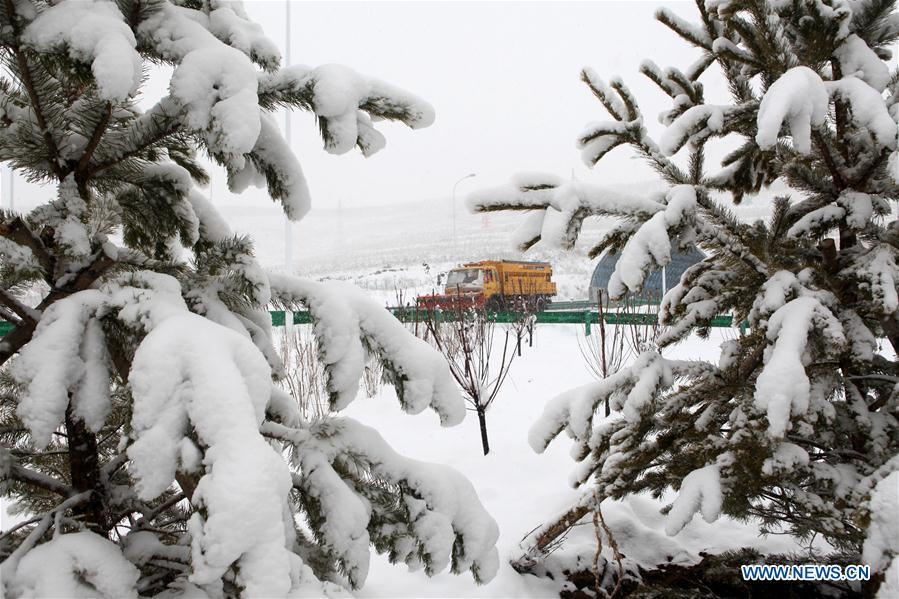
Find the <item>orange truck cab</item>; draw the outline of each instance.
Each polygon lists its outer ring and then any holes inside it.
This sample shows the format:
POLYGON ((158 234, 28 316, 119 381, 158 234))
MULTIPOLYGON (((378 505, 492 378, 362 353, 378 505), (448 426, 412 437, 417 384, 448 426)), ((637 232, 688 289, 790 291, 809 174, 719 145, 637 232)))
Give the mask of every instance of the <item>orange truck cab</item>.
POLYGON ((550 264, 545 262, 501 261, 489 260, 465 264, 450 271, 447 276, 444 294, 418 297, 419 307, 430 308, 456 308, 479 307, 496 311, 506 309, 543 311, 549 304, 552 297, 556 295, 556 285, 552 280, 552 269, 550 264))

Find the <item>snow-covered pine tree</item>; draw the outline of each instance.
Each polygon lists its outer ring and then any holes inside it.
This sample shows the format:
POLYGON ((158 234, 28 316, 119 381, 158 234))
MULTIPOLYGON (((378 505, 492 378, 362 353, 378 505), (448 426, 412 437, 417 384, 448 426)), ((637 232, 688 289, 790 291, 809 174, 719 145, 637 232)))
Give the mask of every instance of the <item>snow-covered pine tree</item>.
POLYGON ((899 226, 896 219, 899 181, 899 75, 887 65, 899 31, 895 2, 882 0, 697 0, 700 23, 689 23, 663 8, 656 18, 699 51, 699 59, 683 71, 644 62, 640 70, 673 100, 673 107, 659 118, 668 127, 657 143, 648 135, 638 102, 620 78, 606 82, 587 68, 581 77, 612 118, 589 126, 577 141, 589 166, 619 145, 629 145, 661 175, 669 190, 653 197, 631 197, 582 182, 565 182, 552 176, 526 175, 504 187, 473 193, 468 202, 475 211, 518 210, 531 212, 516 237, 523 250, 542 239, 570 247, 577 239, 583 220, 592 216, 617 216, 618 224, 591 252, 621 252, 609 289, 613 296, 639 290, 647 273, 669 262, 670 242, 701 245, 709 257, 689 270, 663 300, 664 346, 676 343, 692 333, 707 334, 713 316, 731 312, 737 322, 748 319, 749 333, 722 345, 719 363, 671 360, 649 351, 619 373, 554 399, 529 434, 532 447, 539 452, 563 430, 576 442, 573 485, 592 485, 601 498, 679 489, 668 515, 667 532, 675 535, 698 511, 710 522, 721 514, 760 518, 770 530, 784 530, 807 539, 817 534, 887 574, 883 595, 899 595, 897 483, 899 479, 899 363, 895 357, 899 346, 899 226), (772 201, 768 222, 740 222, 726 207, 764 189, 779 178, 789 191, 772 201), (726 80, 730 98, 719 105, 706 102, 701 76, 715 68, 726 80), (703 152, 707 141, 724 138, 733 145, 720 170, 708 168, 703 152), (608 418, 603 412, 607 398, 614 410, 608 418), (684 147, 685 164, 673 158, 684 147))
POLYGON ((56 198, 27 214, 0 213, 0 317, 16 325, 0 342, 0 474, 4 499, 13 499, 25 519, 2 533, 0 579, 3 596, 283 596, 305 590, 320 595, 328 584, 357 588, 366 578, 371 547, 430 575, 447 567, 487 581, 497 571, 496 528, 469 482, 454 471, 410 460, 394 453, 375 430, 343 417, 304 422, 293 399, 275 384, 284 370, 273 347, 268 305, 310 310, 326 370, 331 409, 340 411, 355 398, 368 355, 378 356, 406 412, 434 409, 445 426, 460 422, 466 411, 444 360, 385 311, 351 286, 325 284, 265 272, 254 258, 251 240, 234 234, 197 187, 209 179, 196 155, 200 150, 227 170, 231 190, 263 184, 292 220, 301 218, 310 206, 302 169, 278 131, 271 112, 283 108, 314 112, 328 152, 343 153, 356 146, 367 156, 385 145, 372 121, 389 118, 417 129, 432 123, 433 108, 409 93, 341 66, 281 66, 277 48, 247 16, 240 2, 213 0, 0 0, 0 49, 5 75, 0 81, 0 157, 28 179, 57 189, 56 198), (149 67, 171 66, 168 93, 144 111, 136 103, 149 67), (23 301, 25 291, 41 296, 36 306, 23 301))

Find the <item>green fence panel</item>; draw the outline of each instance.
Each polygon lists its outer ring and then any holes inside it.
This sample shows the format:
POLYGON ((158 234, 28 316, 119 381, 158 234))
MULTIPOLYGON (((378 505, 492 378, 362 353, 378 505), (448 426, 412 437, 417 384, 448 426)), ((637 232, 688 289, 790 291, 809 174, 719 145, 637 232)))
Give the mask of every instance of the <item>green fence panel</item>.
MULTIPOLYGON (((537 313, 533 315, 537 324, 583 324, 587 335, 591 335, 591 325, 598 322, 599 313, 591 310, 577 310, 567 311, 557 310, 537 313)), ((420 311, 413 308, 389 308, 396 318, 404 322, 426 322, 430 317, 442 322, 449 322, 455 319, 457 312, 450 310, 433 312, 430 316, 427 311, 420 311)), ((605 325, 653 325, 658 321, 655 313, 616 313, 612 312, 602 314, 605 325)), ((515 323, 522 317, 521 313, 503 311, 488 314, 488 318, 493 322, 504 324, 515 323)), ((713 327, 729 328, 734 326, 732 315, 721 315, 715 317, 709 324, 713 327)), ((312 322, 308 311, 296 311, 292 313, 294 324, 308 324, 312 322)), ((285 311, 271 311, 272 326, 283 327, 286 321, 285 311)), ((11 323, 0 320, 0 337, 9 333, 15 326, 11 323)), ((748 327, 748 323, 744 321, 739 326, 744 333, 748 327)))

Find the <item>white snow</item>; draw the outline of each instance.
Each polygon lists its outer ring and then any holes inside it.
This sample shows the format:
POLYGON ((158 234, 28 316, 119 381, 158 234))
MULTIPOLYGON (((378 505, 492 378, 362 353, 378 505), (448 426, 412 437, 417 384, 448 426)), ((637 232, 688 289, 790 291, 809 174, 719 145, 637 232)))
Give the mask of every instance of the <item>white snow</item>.
POLYGON ((673 186, 667 195, 668 203, 662 211, 656 213, 637 230, 624 247, 608 284, 609 295, 614 298, 622 296, 628 291, 639 291, 648 272, 653 266, 664 266, 669 263, 672 238, 670 231, 680 227, 687 218, 691 217, 696 207, 695 189, 688 185, 673 186))
POLYGON ((379 111, 395 113, 401 122, 414 129, 428 127, 434 122, 435 114, 432 106, 415 95, 375 78, 364 76, 345 66, 336 64, 327 64, 313 68, 294 66, 280 71, 274 75, 262 78, 262 86, 266 89, 288 88, 312 90, 312 110, 321 119, 325 131, 325 148, 329 153, 340 154, 347 152, 355 146, 360 136, 360 124, 364 152, 369 155, 384 145, 371 131, 371 121, 358 115, 362 106, 368 105, 379 111))
POLYGON ((241 164, 237 157, 250 152, 256 143, 261 130, 261 119, 257 96, 257 79, 255 71, 247 58, 234 49, 223 46, 196 49, 186 54, 181 60, 173 75, 170 83, 172 95, 180 101, 186 112, 184 117, 187 126, 192 129, 207 132, 206 139, 214 150, 233 156, 234 163, 241 164))
POLYGON ((109 101, 123 101, 135 92, 143 76, 141 56, 135 51, 136 43, 134 35, 115 3, 103 0, 64 0, 43 10, 37 18, 28 25, 23 36, 25 42, 40 51, 66 51, 71 59, 89 64, 96 80, 100 97, 109 101))
POLYGON ((222 154, 228 163, 241 168, 244 162, 243 155, 253 149, 261 129, 257 92, 258 84, 256 70, 250 60, 244 53, 221 42, 204 26, 206 17, 203 13, 165 3, 159 11, 141 23, 138 31, 141 38, 152 45, 165 58, 179 62, 170 81, 170 92, 183 108, 183 118, 187 127, 205 134, 206 140, 212 150, 222 154))
POLYGON ((696 512, 700 512, 706 522, 714 522, 719 517, 723 499, 719 469, 717 465, 712 464, 691 472, 684 478, 677 496, 667 517, 665 531, 669 536, 673 536, 680 532, 693 517, 696 512))
MULTIPOLYGON (((135 353, 129 380, 134 402, 132 421, 134 443, 127 449, 140 498, 154 499, 172 483, 179 465, 181 444, 189 421, 205 449, 204 472, 190 501, 205 510, 193 514, 190 521, 192 540, 192 583, 207 584, 219 579, 236 561, 239 569, 239 581, 250 595, 284 596, 291 587, 291 559, 285 546, 287 535, 282 517, 292 478, 281 456, 257 433, 271 394, 271 371, 263 356, 247 338, 190 312, 172 313, 157 321, 135 353)), ((183 466, 188 472, 194 466, 189 463, 183 466)))
POLYGON ((894 471, 878 483, 871 494, 868 505, 871 515, 871 522, 868 528, 868 533, 863 546, 862 558, 865 563, 870 564, 875 571, 881 571, 888 570, 886 582, 894 585, 898 582, 895 577, 899 572, 897 565, 899 561, 899 471, 894 471))
POLYGON ((93 317, 86 324, 79 353, 83 366, 83 373, 72 394, 73 415, 82 420, 91 432, 98 432, 105 422, 111 408, 109 389, 110 380, 105 335, 99 321, 93 317))
POLYGON ((446 362, 441 355, 424 341, 412 335, 393 315, 354 286, 337 282, 324 284, 273 273, 269 275, 274 297, 282 301, 304 302, 310 310, 329 372, 329 387, 335 394, 335 409, 342 409, 355 397, 364 364, 363 339, 371 350, 382 355, 394 371, 403 410, 411 414, 416 414, 429 407, 437 413, 445 427, 460 423, 465 413, 464 404, 446 362))
POLYGON ((4 262, 18 269, 34 271, 39 269, 39 265, 31 249, 25 246, 14 242, 4 237, 0 237, 0 255, 4 262))
POLYGON ((857 77, 879 92, 883 92, 890 80, 889 66, 869 47, 865 41, 855 34, 850 34, 833 53, 839 62, 843 77, 857 77))
POLYGON ((765 351, 765 365, 756 382, 754 404, 758 409, 766 412, 769 425, 767 434, 774 439, 782 439, 789 428, 791 417, 803 417, 809 408, 810 383, 804 367, 807 349, 808 337, 813 327, 821 328, 827 337, 836 342, 844 341, 841 324, 826 307, 813 297, 799 297, 786 303, 775 311, 768 322, 767 338, 775 343, 765 351))
POLYGON ((716 133, 722 131, 724 124, 724 116, 723 107, 714 105, 700 105, 691 107, 687 110, 666 128, 659 142, 659 148, 664 155, 669 156, 675 154, 693 135, 703 134, 699 137, 705 137, 712 133, 716 133))
POLYGON ((378 534, 397 534, 409 536, 407 551, 397 554, 397 561, 406 562, 413 570, 419 568, 421 556, 428 556, 430 573, 437 573, 445 569, 454 555, 454 572, 472 571, 477 579, 486 582, 493 578, 498 568, 498 555, 495 546, 498 535, 497 524, 484 509, 471 483, 453 469, 406 458, 396 453, 374 429, 345 418, 333 418, 313 427, 311 439, 300 444, 299 458, 305 490, 319 501, 326 517, 326 524, 322 531, 326 547, 340 555, 350 572, 349 577, 358 583, 365 580, 368 573, 370 539, 367 529, 372 508, 350 489, 330 466, 336 459, 348 459, 357 464, 363 463, 380 479, 409 490, 404 498, 412 520, 411 529, 405 529, 401 523, 384 523, 378 534))
MULTIPOLYGON (((285 214, 290 220, 297 221, 306 215, 311 207, 311 200, 307 183, 301 167, 286 141, 282 136, 272 116, 264 113, 261 117, 260 131, 252 151, 253 155, 267 168, 275 172, 284 189, 280 194, 273 194, 273 198, 282 202, 285 214)), ((252 161, 247 161, 246 166, 232 174, 232 192, 241 193, 249 183, 260 187, 266 185, 266 179, 252 161)))
POLYGON ((826 88, 832 97, 846 101, 851 109, 852 120, 857 126, 868 129, 878 144, 893 150, 897 149, 897 137, 899 137, 899 126, 890 115, 887 109, 886 103, 881 93, 860 79, 853 77, 843 77, 842 79, 824 83, 826 88))
POLYGON ((267 68, 277 67, 281 59, 280 52, 276 44, 266 36, 260 25, 249 20, 241 0, 215 0, 210 3, 213 9, 209 13, 209 30, 217 37, 231 46, 243 52, 252 59, 259 62, 267 68))
POLYGON ((589 166, 596 164, 600 158, 612 149, 623 142, 622 136, 627 132, 627 123, 616 121, 607 121, 588 124, 586 128, 578 138, 577 147, 581 149, 582 161, 589 166))
POLYGON ((794 148, 800 153, 807 154, 811 151, 810 140, 812 129, 823 125, 828 112, 829 98, 827 90, 819 75, 805 65, 790 69, 770 85, 761 102, 757 118, 758 132, 755 140, 762 149, 770 149, 776 143, 782 126, 786 123, 792 136, 794 148))
POLYGON ((50 541, 37 546, 23 556, 17 567, 13 580, 6 582, 17 596, 25 598, 38 597, 64 597, 70 599, 124 599, 137 597, 136 587, 140 574, 136 567, 124 557, 116 544, 94 533, 85 531, 59 535, 50 541))
POLYGON ((13 364, 12 375, 26 390, 17 408, 17 414, 30 431, 35 445, 40 449, 48 444, 53 433, 64 421, 70 391, 80 390, 77 412, 93 430, 98 429, 108 410, 108 399, 97 391, 97 378, 103 376, 96 346, 96 330, 85 335, 85 329, 100 301, 100 293, 88 289, 56 302, 45 310, 30 343, 25 346, 13 364), (86 344, 87 361, 81 356, 82 343, 86 344))
POLYGON ((896 249, 884 244, 878 244, 859 261, 858 276, 868 286, 883 314, 895 314, 899 308, 899 260, 896 249))

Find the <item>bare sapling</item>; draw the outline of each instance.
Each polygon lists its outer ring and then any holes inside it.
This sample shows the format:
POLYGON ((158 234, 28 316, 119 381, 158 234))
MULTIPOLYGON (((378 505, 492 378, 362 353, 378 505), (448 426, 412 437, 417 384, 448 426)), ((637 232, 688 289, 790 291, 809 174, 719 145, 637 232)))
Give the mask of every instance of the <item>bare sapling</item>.
POLYGON ((451 373, 461 389, 470 411, 477 412, 484 456, 490 451, 486 420, 486 412, 496 399, 508 375, 516 353, 512 344, 512 332, 507 328, 499 330, 484 310, 457 308, 450 310, 428 310, 425 314, 425 323, 432 343, 443 355, 449 364, 451 373))
POLYGON ((314 336, 304 326, 294 326, 286 329, 281 337, 280 352, 284 364, 285 374, 282 384, 297 401, 302 415, 306 420, 319 419, 329 413, 328 395, 325 382, 325 369, 320 357, 319 348, 314 336))

